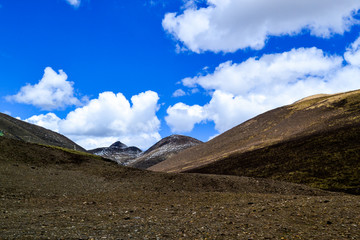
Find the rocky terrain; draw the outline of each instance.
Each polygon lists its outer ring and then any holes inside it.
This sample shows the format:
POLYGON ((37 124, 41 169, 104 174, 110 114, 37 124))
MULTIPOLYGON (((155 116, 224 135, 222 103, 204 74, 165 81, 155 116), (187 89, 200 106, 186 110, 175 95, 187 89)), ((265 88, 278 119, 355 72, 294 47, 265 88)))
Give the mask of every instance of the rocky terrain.
POLYGON ((212 140, 181 152, 156 165, 149 168, 151 170, 169 172, 193 172, 219 174, 229 174, 242 176, 263 177, 302 183, 326 189, 341 191, 360 193, 360 90, 345 93, 330 95, 319 95, 303 99, 291 105, 278 108, 260 115, 220 135, 212 140))
POLYGON ((0 239, 321 239, 360 239, 360 200, 358 196, 327 192, 300 185, 271 180, 232 176, 193 174, 172 174, 151 172, 124 167, 100 157, 84 153, 27 143, 0 137, 0 239))
POLYGON ((117 141, 110 146, 108 147, 99 148, 87 151, 90 153, 109 159, 114 161, 122 165, 128 165, 136 159, 142 152, 143 151, 138 148, 133 146, 129 147, 119 141, 117 141))
POLYGON ((86 150, 72 141, 66 137, 62 135, 52 131, 39 126, 22 121, 14 118, 6 114, 0 113, 0 131, 2 131, 5 137, 21 140, 28 142, 36 143, 41 144, 50 145, 72 149, 80 151, 86 151, 86 150))
POLYGON ((161 162, 185 149, 201 144, 202 142, 194 138, 186 136, 178 135, 171 135, 171 136, 164 138, 155 144, 150 148, 142 154, 132 163, 129 166, 142 169, 145 169, 150 167, 161 162))

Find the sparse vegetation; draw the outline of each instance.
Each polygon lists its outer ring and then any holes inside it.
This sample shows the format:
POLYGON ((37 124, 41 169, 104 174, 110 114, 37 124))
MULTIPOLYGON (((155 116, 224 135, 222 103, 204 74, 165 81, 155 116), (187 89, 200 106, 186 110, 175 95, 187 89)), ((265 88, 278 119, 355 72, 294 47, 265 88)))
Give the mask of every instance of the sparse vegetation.
POLYGON ((103 157, 86 152, 76 150, 62 147, 47 145, 42 145, 50 148, 52 148, 62 150, 62 151, 78 155, 85 156, 98 159, 105 160, 103 157))
POLYGON ((327 192, 299 185, 265 179, 255 179, 243 177, 191 174, 177 174, 155 173, 120 166, 113 162, 105 161, 93 156, 52 147, 38 145, 2 138, 0 144, 0 239, 157 239, 286 239, 320 239, 359 238, 360 208, 359 197, 327 192))

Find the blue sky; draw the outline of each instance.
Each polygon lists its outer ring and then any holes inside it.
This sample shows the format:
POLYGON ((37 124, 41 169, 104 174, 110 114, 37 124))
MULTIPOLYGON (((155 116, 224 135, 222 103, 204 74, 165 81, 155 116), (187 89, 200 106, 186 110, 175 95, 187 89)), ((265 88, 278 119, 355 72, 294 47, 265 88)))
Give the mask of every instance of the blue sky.
POLYGON ((256 0, 252 1, 238 0, 111 0, 104 1, 94 0, 0 0, 0 111, 62 133, 88 149, 108 145, 117 140, 146 149, 160 139, 174 133, 185 134, 205 141, 263 112, 313 94, 341 92, 360 88, 360 1, 320 0, 316 1, 256 0))

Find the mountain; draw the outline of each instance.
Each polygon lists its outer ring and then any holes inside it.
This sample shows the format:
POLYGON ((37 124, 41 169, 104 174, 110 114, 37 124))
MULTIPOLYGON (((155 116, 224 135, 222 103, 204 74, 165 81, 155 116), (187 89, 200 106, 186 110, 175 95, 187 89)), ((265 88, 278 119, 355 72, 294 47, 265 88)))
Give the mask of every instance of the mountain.
POLYGON ((323 188, 342 191, 360 192, 360 90, 332 95, 318 95, 303 99, 293 104, 275 109, 260 115, 222 134, 208 142, 183 151, 167 160, 149 168, 154 171, 175 172, 195 172, 219 174, 227 174, 270 178, 302 183, 323 188))
POLYGON ((138 148, 133 146, 129 147, 119 141, 117 141, 110 146, 108 147, 99 148, 87 151, 90 152, 90 153, 110 159, 122 165, 127 165, 140 155, 142 151, 138 148))
POLYGON ((6 114, 0 113, 0 131, 3 132, 4 137, 21 140, 28 142, 42 144, 46 145, 50 145, 72 149, 85 152, 86 150, 72 141, 66 137, 62 135, 52 131, 39 126, 22 121, 14 118, 6 114))
POLYGON ((282 239, 337 239, 342 236, 358 239, 360 216, 359 196, 328 192, 301 185, 265 179, 258 179, 245 177, 195 174, 174 174, 151 172, 122 166, 98 156, 67 149, 41 145, 0 137, 0 144, 0 233, 0 239, 157 239, 282 239))
POLYGON ((133 163, 129 164, 130 167, 140 168, 141 169, 145 169, 150 167, 163 161, 181 151, 186 149, 197 145, 202 143, 202 142, 194 138, 186 136, 178 135, 172 135, 161 140, 155 144, 150 148, 138 157, 133 163))

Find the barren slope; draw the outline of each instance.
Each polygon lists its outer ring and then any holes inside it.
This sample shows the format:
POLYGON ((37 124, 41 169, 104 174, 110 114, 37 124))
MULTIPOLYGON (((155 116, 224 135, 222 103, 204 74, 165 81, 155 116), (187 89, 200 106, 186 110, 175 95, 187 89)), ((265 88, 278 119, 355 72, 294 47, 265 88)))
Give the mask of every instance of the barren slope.
POLYGON ((360 121, 360 90, 345 93, 330 95, 322 95, 312 98, 304 99, 293 104, 275 109, 260 115, 224 133, 208 142, 182 152, 148 169, 155 171, 178 172, 191 171, 196 168, 239 154, 295 139, 312 135, 317 133, 333 131, 348 126, 357 126, 360 121))

